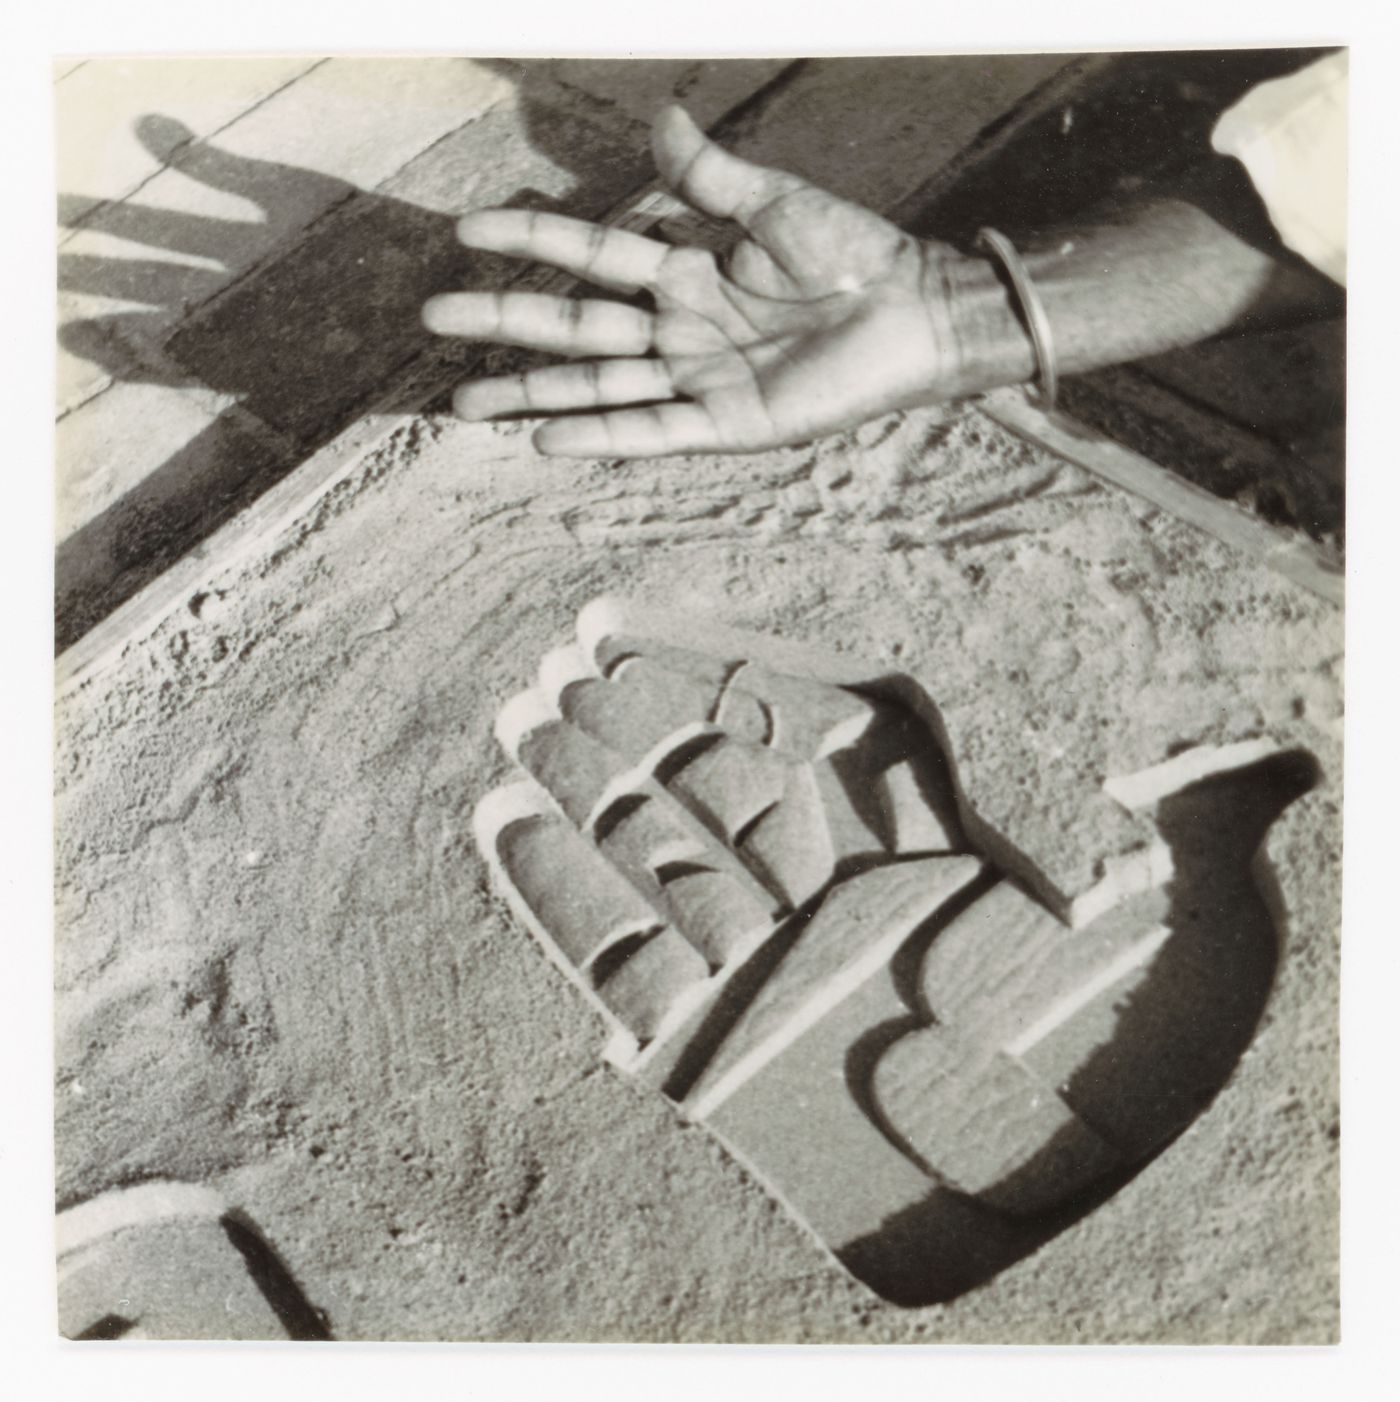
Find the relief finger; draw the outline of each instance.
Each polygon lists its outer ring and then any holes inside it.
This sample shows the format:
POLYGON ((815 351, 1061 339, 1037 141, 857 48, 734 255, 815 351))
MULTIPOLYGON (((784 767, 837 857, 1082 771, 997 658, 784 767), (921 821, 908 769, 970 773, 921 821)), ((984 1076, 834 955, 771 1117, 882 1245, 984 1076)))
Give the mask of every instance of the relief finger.
POLYGON ((653 932, 664 923, 659 912, 607 861, 567 818, 552 809, 535 786, 523 784, 493 791, 479 806, 475 820, 479 839, 518 905, 523 906, 531 924, 567 971, 586 971, 606 950, 624 940, 653 932))
POLYGON ((484 799, 474 815, 477 838, 516 910, 557 965, 640 1044, 648 1043, 685 1015, 710 977, 709 963, 571 823, 553 809, 533 785, 521 784, 495 790, 484 799))

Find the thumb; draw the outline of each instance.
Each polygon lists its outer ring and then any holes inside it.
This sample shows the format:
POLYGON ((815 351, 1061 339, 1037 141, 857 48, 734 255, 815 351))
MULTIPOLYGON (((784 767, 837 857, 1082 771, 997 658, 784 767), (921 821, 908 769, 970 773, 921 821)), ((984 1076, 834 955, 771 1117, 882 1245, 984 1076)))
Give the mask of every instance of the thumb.
POLYGON ((671 189, 690 204, 711 215, 735 219, 746 225, 778 197, 804 187, 807 182, 792 174, 749 162, 728 152, 710 140, 683 108, 675 104, 664 109, 655 120, 652 137, 653 154, 660 174, 671 189))

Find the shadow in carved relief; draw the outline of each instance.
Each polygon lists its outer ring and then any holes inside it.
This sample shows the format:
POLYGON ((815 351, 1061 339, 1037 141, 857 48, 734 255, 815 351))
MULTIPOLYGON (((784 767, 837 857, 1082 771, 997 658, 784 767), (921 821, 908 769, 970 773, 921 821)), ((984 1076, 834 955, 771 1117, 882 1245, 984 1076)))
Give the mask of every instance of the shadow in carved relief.
POLYGON ((1274 755, 1219 775, 1177 759, 1139 788, 1155 808, 1161 851, 1145 879, 1110 878, 1095 898, 1058 911, 1006 870, 1005 841, 987 832, 958 789, 933 703, 909 678, 881 676, 842 659, 600 601, 581 615, 578 641, 545 657, 538 684, 503 708, 497 735, 529 777, 489 793, 477 809, 477 838, 511 906, 613 1030, 607 1059, 670 1098, 684 1117, 705 1124, 852 1273, 889 1300, 916 1306, 956 1297, 1021 1258, 1125 1184, 1211 1101, 1248 1045, 1266 1001, 1277 959, 1276 935, 1250 869, 1269 822, 1315 778, 1306 755, 1274 755))

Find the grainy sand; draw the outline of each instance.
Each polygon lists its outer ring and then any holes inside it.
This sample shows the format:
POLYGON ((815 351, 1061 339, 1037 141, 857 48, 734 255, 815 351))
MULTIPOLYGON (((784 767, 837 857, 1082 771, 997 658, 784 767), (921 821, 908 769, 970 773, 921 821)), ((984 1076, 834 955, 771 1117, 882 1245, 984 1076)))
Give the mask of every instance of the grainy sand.
POLYGON ((230 570, 60 704, 58 716, 58 1190, 61 1205, 152 1176, 208 1182, 251 1214, 340 1338, 878 1341, 1324 1341, 1337 1333, 1337 950, 1340 868, 1342 625, 1339 611, 1066 464, 1022 445, 969 408, 892 417, 825 444, 746 458, 585 465, 539 458, 525 428, 416 419, 303 519, 230 570), (529 681, 541 652, 568 638, 578 607, 603 591, 674 606, 756 630, 857 651, 915 675, 943 708, 964 788, 985 816, 1035 859, 1093 873, 1105 777, 1152 765, 1184 746, 1267 734, 1316 758, 1320 780, 1270 831, 1282 954, 1278 978, 1257 1037, 1222 1094, 1194 1125, 1112 1200, 1029 1258, 954 1303, 911 1312, 884 1303, 842 1274, 715 1142, 600 1064, 603 1029, 490 891, 468 828, 473 803, 509 771, 490 733, 500 702, 529 681))

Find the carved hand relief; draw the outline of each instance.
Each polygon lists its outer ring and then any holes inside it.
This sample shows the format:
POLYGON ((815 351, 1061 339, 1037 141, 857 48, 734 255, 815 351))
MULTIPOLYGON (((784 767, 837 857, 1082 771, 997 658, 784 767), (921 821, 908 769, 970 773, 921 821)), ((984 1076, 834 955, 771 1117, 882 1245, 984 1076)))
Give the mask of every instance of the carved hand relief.
POLYGON ((1155 803, 1159 841, 1099 891, 1034 893, 1035 874, 969 807, 955 782, 936 709, 917 683, 837 656, 602 600, 581 614, 577 642, 545 657, 538 684, 504 706, 496 734, 529 777, 487 794, 475 814, 477 840, 512 909, 613 1030, 607 1057, 713 1131, 851 1272, 888 1298, 913 1305, 949 1298, 993 1275, 1104 1200, 1192 1120, 1227 1079, 1261 1014, 1277 959, 1276 939, 1248 866, 1274 813, 1312 781, 1296 755, 1239 770, 1268 747, 1170 764, 1119 791, 1126 802, 1155 803), (1218 831, 1202 825, 1202 805, 1223 815, 1218 831))

